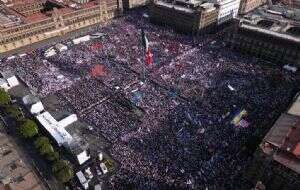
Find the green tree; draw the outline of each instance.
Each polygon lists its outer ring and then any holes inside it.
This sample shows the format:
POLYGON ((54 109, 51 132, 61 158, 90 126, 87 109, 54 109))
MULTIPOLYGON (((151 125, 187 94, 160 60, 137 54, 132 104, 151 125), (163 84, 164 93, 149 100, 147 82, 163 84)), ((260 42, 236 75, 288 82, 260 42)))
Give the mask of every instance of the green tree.
POLYGON ((54 150, 53 146, 49 143, 50 144, 45 144, 41 147, 40 147, 39 151, 41 155, 46 155, 50 154, 54 152, 54 150))
POLYGON ((38 137, 34 143, 35 146, 39 151, 41 155, 44 155, 48 157, 48 155, 50 155, 49 157, 55 157, 55 155, 53 155, 54 151, 54 149, 49 140, 47 137, 38 137))
POLYGON ((38 149, 44 145, 45 144, 50 144, 50 142, 48 138, 43 136, 40 137, 39 137, 35 140, 34 144, 37 149, 38 149))
POLYGON ((64 183, 69 181, 69 180, 73 178, 74 173, 73 168, 69 162, 65 160, 57 160, 52 166, 52 171, 54 175, 55 175, 57 179, 64 183))
POLYGON ((31 138, 38 134, 38 128, 37 124, 33 121, 29 119, 26 119, 21 125, 18 129, 19 133, 25 138, 31 138))
POLYGON ((59 158, 59 153, 57 151, 53 151, 53 152, 47 154, 46 156, 47 160, 52 161, 57 161, 59 158))
POLYGON ((6 108, 6 112, 13 118, 19 121, 20 120, 24 119, 23 113, 22 112, 18 106, 14 105, 10 106, 7 106, 6 108))
POLYGON ((11 99, 9 95, 5 90, 0 88, 0 106, 5 106, 9 104, 10 104, 11 100, 11 99))

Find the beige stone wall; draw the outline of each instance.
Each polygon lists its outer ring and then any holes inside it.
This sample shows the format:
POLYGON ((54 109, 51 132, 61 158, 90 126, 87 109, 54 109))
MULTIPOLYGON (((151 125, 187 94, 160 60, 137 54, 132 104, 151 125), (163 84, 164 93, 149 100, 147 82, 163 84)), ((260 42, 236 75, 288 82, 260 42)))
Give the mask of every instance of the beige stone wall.
POLYGON ((105 3, 99 6, 93 7, 85 10, 81 10, 64 15, 53 14, 52 18, 47 19, 38 22, 12 28, 0 31, 3 34, 0 39, 0 53, 6 52, 12 50, 44 40, 54 37, 63 35, 76 30, 93 25, 99 23, 103 23, 110 19, 114 18, 118 13, 118 6, 110 4, 109 8, 105 3))
POLYGON ((218 15, 219 9, 217 8, 216 10, 208 12, 203 11, 201 14, 201 18, 199 26, 199 29, 201 29, 212 26, 217 24, 218 20, 218 15))
POLYGON ((23 4, 12 7, 12 9, 16 10, 18 12, 24 15, 28 15, 40 12, 43 8, 45 2, 35 2, 37 3, 27 4, 23 4))
POLYGON ((286 40, 280 39, 282 40, 276 39, 267 39, 268 38, 272 38, 267 36, 248 31, 245 32, 237 30, 237 31, 230 34, 227 40, 229 46, 232 48, 245 53, 253 55, 258 57, 276 62, 282 63, 286 63, 299 64, 296 60, 300 60, 300 46, 296 44, 286 40), (262 40, 266 39, 268 40, 262 40))
POLYGON ((171 26, 178 31, 186 33, 196 32, 199 30, 201 21, 201 16, 200 12, 189 13, 168 8, 168 7, 161 6, 151 2, 150 5, 150 18, 151 22, 152 22, 163 25, 167 25, 171 26))
POLYGON ((266 3, 268 1, 266 0, 241 0, 239 14, 245 14, 249 12, 266 3))
POLYGON ((128 7, 125 8, 129 8, 129 9, 145 5, 150 1, 147 0, 124 0, 128 2, 128 7))

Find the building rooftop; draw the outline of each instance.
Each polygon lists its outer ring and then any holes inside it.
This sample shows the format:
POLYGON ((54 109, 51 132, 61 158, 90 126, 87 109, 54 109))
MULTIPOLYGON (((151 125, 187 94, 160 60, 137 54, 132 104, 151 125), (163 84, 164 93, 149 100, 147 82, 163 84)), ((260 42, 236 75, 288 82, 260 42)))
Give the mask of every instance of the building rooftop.
POLYGON ((39 179, 26 163, 22 160, 22 156, 17 152, 16 147, 8 138, 6 135, 0 132, 0 189, 11 190, 18 190, 31 189, 40 190, 44 189, 39 179))
POLYGON ((200 0, 176 0, 172 1, 168 0, 159 0, 155 1, 155 4, 163 7, 170 8, 187 13, 193 13, 198 10, 203 9, 210 11, 210 10, 214 10, 215 8, 213 3, 208 3, 204 1, 200 0))
POLYGON ((7 28, 19 25, 22 23, 22 16, 21 16, 14 11, 5 6, 1 4, 0 5, 0 29, 3 28, 7 28))
POLYGON ((40 2, 46 2, 46 0, 8 0, 6 4, 5 2, 6 5, 11 6, 22 4, 30 4, 40 2))
MULTIPOLYGON (((80 4, 74 1, 70 0, 41 0, 43 1, 37 0, 15 0, 11 1, 7 1, 5 4, 0 4, 0 29, 4 29, 24 24, 40 21, 49 18, 54 12, 58 14, 65 14, 81 9, 92 7, 98 4, 98 1, 91 1, 86 3, 80 4), (28 12, 28 4, 37 4, 38 8, 33 8, 34 12, 32 13, 28 12), (27 13, 23 15, 23 11, 27 13), (41 9, 39 10, 34 10, 35 9, 41 9)), ((34 7, 36 6, 31 6, 34 7)))
POLYGON ((287 113, 283 113, 277 120, 273 126, 267 134, 263 140, 260 146, 264 153, 270 156, 276 161, 296 172, 300 175, 300 122, 299 105, 299 94, 297 95, 293 103, 287 113))
POLYGON ((264 33, 275 36, 279 38, 287 39, 294 42, 299 43, 300 41, 300 9, 293 9, 279 5, 267 6, 267 5, 259 8, 249 13, 240 19, 240 27, 250 30, 253 30, 262 33, 264 33))
POLYGON ((26 23, 31 23, 35 22, 49 18, 46 14, 40 13, 34 13, 36 14, 32 14, 25 17, 24 20, 26 23))
POLYGON ((65 129, 65 128, 60 126, 58 121, 48 112, 44 112, 37 116, 36 117, 37 119, 41 124, 49 133, 53 138, 54 138, 58 145, 61 145, 67 142, 73 141, 71 140, 73 139, 72 137, 65 129))

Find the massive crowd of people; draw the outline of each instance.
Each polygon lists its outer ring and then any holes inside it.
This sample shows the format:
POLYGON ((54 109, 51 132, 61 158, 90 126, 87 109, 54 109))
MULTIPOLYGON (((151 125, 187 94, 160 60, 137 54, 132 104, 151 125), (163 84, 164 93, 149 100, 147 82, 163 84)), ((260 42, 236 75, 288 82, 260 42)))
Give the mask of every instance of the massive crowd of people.
POLYGON ((112 176, 107 183, 109 189, 241 189, 238 183, 242 181, 240 177, 250 158, 241 151, 257 129, 263 130, 288 104, 290 99, 299 88, 299 80, 298 75, 284 71, 279 65, 274 65, 255 58, 245 56, 225 48, 221 32, 195 38, 177 33, 169 29, 151 24, 137 12, 112 21, 107 26, 96 28, 95 31, 105 34, 103 38, 96 39, 79 45, 69 45, 68 50, 48 58, 44 57, 42 49, 30 53, 25 57, 4 61, 0 65, 2 70, 7 69, 15 71, 25 83, 31 87, 41 97, 56 93, 60 98, 62 106, 71 108, 84 120, 94 126, 94 133, 102 134, 113 143, 109 152, 115 160, 120 163, 120 167, 112 176), (140 28, 145 30, 150 43, 150 48, 154 55, 154 63, 148 67, 144 63, 144 50, 141 44, 140 28), (245 109, 248 113, 247 120, 250 125, 246 128, 234 127, 230 122, 239 109, 245 109), (91 77, 91 69, 96 65, 102 65, 105 71, 97 77, 91 77))

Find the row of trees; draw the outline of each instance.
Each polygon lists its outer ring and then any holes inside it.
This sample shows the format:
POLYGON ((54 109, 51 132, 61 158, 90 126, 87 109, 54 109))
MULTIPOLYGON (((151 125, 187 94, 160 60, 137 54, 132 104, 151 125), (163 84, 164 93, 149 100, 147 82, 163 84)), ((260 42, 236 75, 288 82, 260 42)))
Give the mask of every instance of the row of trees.
POLYGON ((50 141, 47 137, 40 135, 39 131, 38 126, 35 121, 32 120, 25 117, 19 106, 15 105, 11 103, 11 98, 7 92, 0 88, 0 108, 11 118, 16 122, 17 128, 17 133, 23 138, 32 141, 35 147, 41 155, 45 157, 49 161, 52 163, 52 170, 54 174, 60 181, 64 182, 68 182, 73 176, 73 170, 72 166, 69 161, 61 159, 60 158, 59 154, 52 145, 50 141))

